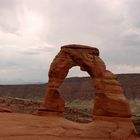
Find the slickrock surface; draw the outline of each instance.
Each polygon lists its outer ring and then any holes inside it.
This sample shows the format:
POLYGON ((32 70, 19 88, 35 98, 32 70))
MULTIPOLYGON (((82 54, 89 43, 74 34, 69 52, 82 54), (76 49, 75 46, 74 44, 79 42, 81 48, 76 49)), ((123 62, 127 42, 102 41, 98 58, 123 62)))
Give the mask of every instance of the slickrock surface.
POLYGON ((134 136, 129 135, 132 130, 132 134, 133 133, 129 119, 126 119, 118 118, 119 121, 117 121, 117 118, 113 118, 107 119, 109 118, 103 117, 99 118, 92 122, 87 124, 82 124, 73 122, 57 116, 52 116, 42 117, 38 116, 21 114, 13 113, 0 113, 0 140, 52 140, 140 140, 134 136))

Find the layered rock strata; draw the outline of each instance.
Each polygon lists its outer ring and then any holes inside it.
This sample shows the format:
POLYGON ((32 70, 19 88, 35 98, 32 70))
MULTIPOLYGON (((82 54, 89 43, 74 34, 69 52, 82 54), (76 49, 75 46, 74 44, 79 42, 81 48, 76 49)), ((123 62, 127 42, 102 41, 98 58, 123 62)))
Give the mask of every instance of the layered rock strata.
MULTIPOLYGON (((99 51, 97 48, 81 45, 71 44, 73 45, 68 45, 61 47, 61 49, 57 56, 54 59, 50 67, 49 74, 48 88, 47 88, 46 92, 44 105, 40 108, 38 114, 41 115, 63 115, 64 109, 64 100, 60 95, 58 91, 59 88, 62 83, 66 77, 70 69, 75 66, 79 66, 82 71, 87 71, 91 78, 92 78, 93 84, 96 93, 94 101, 93 118, 94 121, 98 120, 116 123, 117 131, 114 130, 114 134, 112 136, 113 139, 117 139, 116 138, 121 136, 125 139, 134 134, 135 130, 134 126, 131 120, 131 113, 129 104, 127 100, 124 95, 123 90, 115 75, 111 72, 107 70, 105 64, 101 58, 99 56, 99 51)), ((106 127, 108 126, 103 126, 106 127)))
POLYGON ((93 114, 98 116, 129 117, 131 116, 131 112, 130 109, 129 104, 123 93, 123 90, 121 86, 117 80, 117 78, 114 74, 107 70, 106 69, 105 63, 103 61, 99 56, 99 50, 96 48, 88 47, 90 46, 77 45, 73 44, 75 45, 69 45, 61 47, 61 49, 57 56, 54 59, 50 67, 49 73, 49 77, 48 86, 46 93, 44 107, 42 110, 45 110, 49 112, 59 112, 63 113, 64 111, 64 101, 62 97, 60 95, 58 90, 60 86, 66 77, 70 69, 75 66, 79 66, 82 71, 87 71, 91 77, 93 81, 93 86, 95 86, 95 90, 96 92, 94 109, 93 114))

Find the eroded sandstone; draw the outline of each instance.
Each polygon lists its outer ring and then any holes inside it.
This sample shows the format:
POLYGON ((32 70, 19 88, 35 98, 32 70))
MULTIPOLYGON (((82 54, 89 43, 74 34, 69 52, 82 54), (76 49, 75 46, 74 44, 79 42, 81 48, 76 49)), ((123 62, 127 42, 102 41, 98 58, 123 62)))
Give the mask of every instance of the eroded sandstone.
MULTIPOLYGON (((45 101, 43 105, 39 110, 38 114, 41 115, 63 115, 64 109, 64 102, 63 98, 59 94, 58 90, 60 86, 63 82, 67 75, 70 69, 75 66, 79 66, 82 71, 87 71, 91 78, 92 78, 93 84, 96 93, 94 101, 93 118, 93 128, 92 126, 93 131, 95 130, 94 125, 95 121, 97 124, 95 125, 101 124, 99 123, 103 124, 99 127, 104 127, 108 129, 109 130, 111 134, 108 134, 108 138, 106 139, 110 139, 114 140, 117 139, 119 140, 124 139, 125 140, 134 138, 135 140, 135 128, 132 122, 131 117, 131 113, 129 104, 127 100, 124 95, 124 92, 120 84, 117 80, 117 77, 111 72, 107 70, 105 64, 99 55, 99 51, 97 48, 93 48, 88 46, 72 44, 73 45, 68 45, 61 47, 61 49, 57 56, 54 59, 50 67, 49 74, 49 78, 47 90, 46 89, 45 101), (115 125, 114 127, 113 129, 113 125, 115 125)), ((102 128, 101 128, 97 131, 101 131, 102 128)), ((100 134, 97 133, 98 137, 100 134)), ((107 130, 102 130, 102 131, 106 131, 107 130)))
POLYGON ((96 48, 88 47, 90 46, 79 45, 71 44, 73 45, 68 45, 61 47, 61 49, 57 56, 54 59, 50 67, 49 73, 49 77, 48 86, 46 93, 44 107, 43 105, 44 110, 46 110, 52 112, 63 112, 64 110, 64 101, 58 92, 58 90, 60 86, 66 77, 70 69, 75 66, 79 66, 80 67, 82 71, 87 71, 91 77, 93 81, 93 85, 95 88, 96 93, 95 100, 93 115, 101 116, 124 117, 131 117, 131 113, 130 109, 129 104, 123 93, 123 90, 121 86, 117 80, 117 77, 111 72, 107 70, 106 69, 105 63, 103 61, 99 56, 99 50, 96 48), (55 93, 57 93, 57 97, 56 95, 55 93))

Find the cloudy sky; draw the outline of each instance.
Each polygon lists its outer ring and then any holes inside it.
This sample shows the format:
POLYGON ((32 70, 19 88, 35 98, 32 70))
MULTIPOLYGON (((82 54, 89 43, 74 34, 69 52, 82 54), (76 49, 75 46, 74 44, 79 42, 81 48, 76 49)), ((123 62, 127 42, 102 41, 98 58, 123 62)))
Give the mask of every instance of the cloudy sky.
MULTIPOLYGON (((140 4, 140 0, 0 0, 0 84, 5 84, 47 82, 48 78, 48 71, 50 63, 59 50, 62 45, 74 43, 79 44, 84 44, 99 48, 101 56, 106 63, 108 69, 115 73, 140 73, 140 4)), ((87 74, 84 72, 80 72, 79 68, 77 67, 70 70, 69 76, 82 76, 87 74)))

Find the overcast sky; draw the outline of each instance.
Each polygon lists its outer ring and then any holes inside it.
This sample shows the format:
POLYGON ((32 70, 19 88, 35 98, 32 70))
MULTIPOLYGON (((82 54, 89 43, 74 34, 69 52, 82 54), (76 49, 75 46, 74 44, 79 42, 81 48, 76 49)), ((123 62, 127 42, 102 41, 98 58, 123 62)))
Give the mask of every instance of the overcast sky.
MULTIPOLYGON (((72 43, 89 45, 98 48, 101 54, 101 58, 105 61, 108 69, 115 73, 140 73, 140 0, 0 0, 0 84, 30 83, 43 82, 47 82, 48 78, 48 72, 50 64, 55 56, 59 52, 61 45, 72 44, 72 43)), ((86 75, 86 72, 80 72, 79 67, 71 69, 68 76, 81 76, 86 75)))

